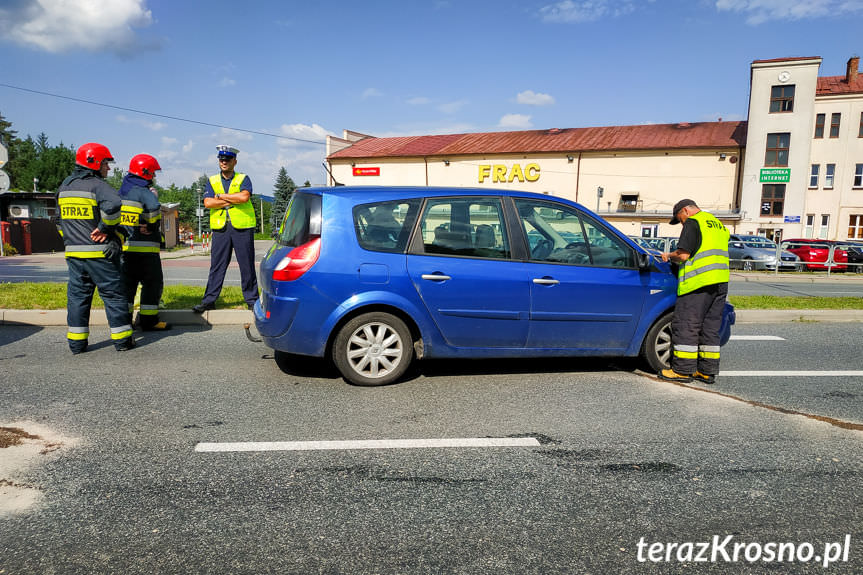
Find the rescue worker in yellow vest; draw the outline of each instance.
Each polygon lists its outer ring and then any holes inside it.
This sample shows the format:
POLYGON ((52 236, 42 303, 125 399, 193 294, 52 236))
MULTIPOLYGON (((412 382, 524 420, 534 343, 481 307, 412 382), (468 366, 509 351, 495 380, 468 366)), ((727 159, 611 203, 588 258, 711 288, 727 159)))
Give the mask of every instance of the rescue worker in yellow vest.
POLYGON ((254 234, 256 226, 256 217, 252 201, 252 183, 247 175, 235 172, 238 150, 230 146, 220 144, 217 148, 220 173, 209 178, 206 185, 203 202, 205 207, 210 208, 210 227, 212 231, 211 258, 210 270, 206 290, 201 303, 193 307, 195 314, 216 308, 215 303, 220 294, 227 268, 231 260, 231 251, 235 252, 240 271, 242 292, 248 309, 253 309, 259 295, 254 263, 254 234))
POLYGON ((712 385, 719 372, 720 354, 720 334, 722 315, 726 300, 730 275, 728 249, 729 231, 715 216, 699 209, 693 200, 685 199, 678 202, 673 209, 672 225, 682 223, 683 228, 675 251, 661 254, 663 261, 671 261, 678 264, 678 294, 672 324, 672 351, 671 368, 662 370, 658 376, 663 380, 685 382, 694 381, 712 385))
POLYGON ((145 154, 138 154, 131 159, 128 172, 124 177, 119 193, 122 200, 122 226, 125 231, 126 240, 123 246, 123 273, 129 310, 133 314, 135 297, 139 283, 141 287, 140 309, 137 320, 133 323, 145 331, 158 331, 170 329, 171 325, 159 319, 159 305, 163 289, 163 275, 160 257, 161 219, 161 206, 155 193, 151 188, 156 171, 161 169, 155 157, 145 154))
POLYGON ((86 143, 76 151, 76 170, 58 187, 59 224, 65 247, 65 255, 69 273, 67 289, 67 341, 73 355, 87 351, 88 347, 90 313, 94 291, 97 287, 104 304, 113 343, 118 352, 134 348, 133 330, 123 284, 120 256, 122 248, 117 228, 121 220, 121 200, 116 190, 105 181, 113 158, 107 147, 97 143, 86 143))

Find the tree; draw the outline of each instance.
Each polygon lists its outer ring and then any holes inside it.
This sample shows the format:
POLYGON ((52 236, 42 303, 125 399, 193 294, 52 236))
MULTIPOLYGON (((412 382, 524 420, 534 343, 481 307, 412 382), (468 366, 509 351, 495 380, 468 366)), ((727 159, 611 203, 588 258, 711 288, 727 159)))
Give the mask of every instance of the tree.
POLYGON ((0 143, 9 148, 16 139, 17 141, 17 131, 11 129, 12 123, 6 120, 0 112, 0 143))
POLYGON ((122 168, 114 167, 109 175, 107 176, 106 181, 110 186, 117 190, 121 187, 123 179, 124 174, 122 168))
POLYGON ((288 204, 293 193, 297 187, 293 181, 288 175, 285 167, 281 167, 276 178, 274 189, 274 198, 271 219, 270 221, 272 229, 276 229, 280 226, 285 214, 288 204))

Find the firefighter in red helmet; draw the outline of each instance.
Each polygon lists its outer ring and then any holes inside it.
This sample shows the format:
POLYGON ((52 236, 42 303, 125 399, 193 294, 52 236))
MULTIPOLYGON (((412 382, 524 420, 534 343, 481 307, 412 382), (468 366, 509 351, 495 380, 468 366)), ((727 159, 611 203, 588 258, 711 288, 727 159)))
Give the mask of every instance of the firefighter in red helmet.
POLYGON ((135 295, 140 284, 141 294, 139 314, 135 324, 145 331, 169 330, 171 325, 159 319, 159 305, 163 289, 163 275, 160 257, 160 237, 161 209, 155 190, 152 186, 156 171, 161 169, 156 157, 146 154, 138 154, 131 159, 128 172, 125 176, 119 191, 122 201, 122 223, 127 239, 123 247, 123 274, 130 313, 133 312, 135 295))
POLYGON ((104 181, 113 158, 106 146, 96 143, 86 143, 76 151, 76 170, 58 187, 59 224, 64 241, 69 277, 67 292, 67 342, 73 354, 85 352, 88 347, 90 310, 94 291, 97 287, 104 304, 113 343, 119 352, 135 347, 132 327, 123 284, 120 258, 122 242, 117 230, 121 217, 121 200, 116 190, 104 181))

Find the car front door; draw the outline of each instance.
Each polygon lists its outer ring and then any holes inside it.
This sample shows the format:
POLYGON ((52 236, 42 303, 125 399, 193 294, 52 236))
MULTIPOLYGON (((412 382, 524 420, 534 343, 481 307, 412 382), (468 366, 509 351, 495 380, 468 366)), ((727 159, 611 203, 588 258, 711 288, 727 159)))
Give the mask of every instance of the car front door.
POLYGON ((539 234, 543 239, 536 242, 529 257, 528 278, 531 294, 530 325, 527 346, 533 348, 600 350, 619 352, 628 348, 639 321, 650 276, 637 269, 636 252, 630 245, 598 220, 568 205, 540 200, 515 199, 522 227, 526 235, 539 234))
POLYGON ((416 234, 408 254, 408 272, 419 295, 447 343, 456 347, 485 348, 523 348, 527 339, 530 291, 524 273, 524 263, 512 259, 509 239, 504 222, 501 198, 488 196, 429 198, 421 214, 420 233, 416 234))

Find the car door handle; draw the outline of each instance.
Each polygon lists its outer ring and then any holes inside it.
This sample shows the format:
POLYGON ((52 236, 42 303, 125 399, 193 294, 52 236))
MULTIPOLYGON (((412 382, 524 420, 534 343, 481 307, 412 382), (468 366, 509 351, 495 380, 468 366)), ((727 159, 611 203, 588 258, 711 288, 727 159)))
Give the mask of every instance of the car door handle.
POLYGON ((437 281, 441 281, 450 280, 451 276, 446 275, 438 273, 433 274, 421 274, 421 278, 425 280, 437 281))
POLYGON ((543 285, 556 285, 560 283, 560 281, 552 278, 545 277, 543 278, 534 278, 532 283, 543 285))

